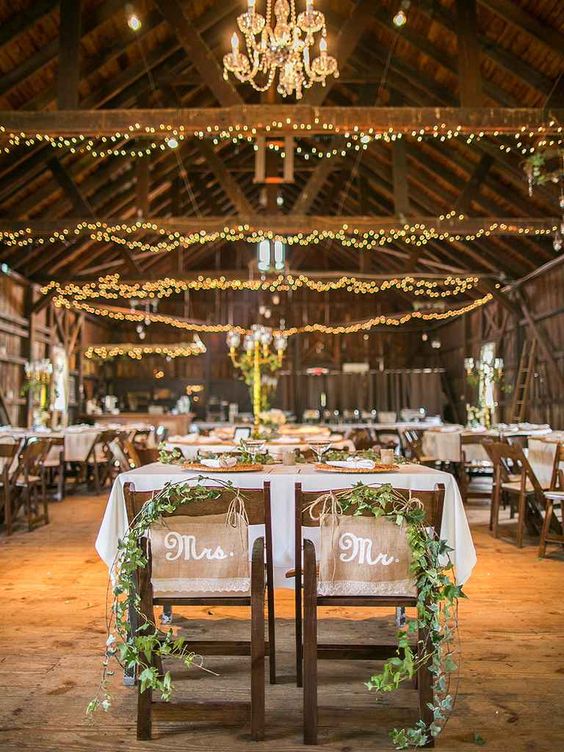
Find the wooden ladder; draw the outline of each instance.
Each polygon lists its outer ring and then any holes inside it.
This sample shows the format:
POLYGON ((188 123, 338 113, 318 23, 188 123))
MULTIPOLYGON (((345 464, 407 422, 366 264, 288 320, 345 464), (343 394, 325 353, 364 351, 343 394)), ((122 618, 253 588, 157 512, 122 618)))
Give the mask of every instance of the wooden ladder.
POLYGON ((528 404, 529 395, 534 371, 534 367, 536 352, 536 338, 527 338, 524 343, 520 358, 518 371, 516 379, 512 409, 512 422, 519 423, 524 421, 528 404))

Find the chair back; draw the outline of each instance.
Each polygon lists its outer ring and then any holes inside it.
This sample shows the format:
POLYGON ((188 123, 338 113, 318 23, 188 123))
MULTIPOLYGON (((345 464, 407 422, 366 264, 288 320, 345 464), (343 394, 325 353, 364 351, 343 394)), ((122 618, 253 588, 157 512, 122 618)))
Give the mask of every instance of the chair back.
POLYGON ((50 439, 45 437, 34 437, 27 438, 20 451, 18 457, 17 478, 21 475, 25 477, 34 476, 41 476, 43 471, 43 464, 49 451, 51 444, 50 439))
MULTIPOLYGON (((315 511, 315 504, 333 491, 303 491, 301 484, 295 483, 295 564, 296 588, 301 587, 302 579, 302 541, 304 529, 319 528, 320 558, 318 593, 324 595, 350 595, 383 594, 392 592, 396 595, 414 596, 414 584, 409 574, 410 553, 405 532, 392 523, 375 517, 370 510, 364 510, 359 514, 353 506, 342 513, 344 518, 339 526, 342 535, 335 536, 330 516, 322 522, 321 509, 315 511), (382 548, 379 554, 372 550, 373 544, 382 548), (386 565, 375 569, 365 565, 386 565), (371 518, 367 523, 358 518, 371 518), (342 553, 336 554, 336 545, 342 553), (327 545, 324 549, 324 536, 327 545)), ((432 490, 393 489, 407 500, 411 496, 420 500, 424 506, 427 525, 440 532, 444 500, 445 486, 439 484, 432 490)), ((350 491, 354 489, 341 489, 340 493, 350 491)))
POLYGON ((155 447, 146 447, 144 448, 138 448, 136 449, 141 465, 142 466, 154 463, 159 461, 159 450, 155 447))
POLYGON ((540 502, 543 503, 544 497, 543 491, 534 471, 523 451, 522 447, 518 445, 514 445, 504 442, 493 442, 484 444, 486 450, 494 466, 494 481, 496 484, 510 480, 510 475, 519 475, 522 489, 525 490, 527 479, 531 484, 532 488, 540 502))
POLYGON ((486 445, 493 443, 495 439, 492 435, 480 433, 470 433, 466 434, 460 433, 460 459, 463 463, 467 461, 466 454, 464 447, 471 446, 482 446, 484 449, 484 460, 488 456, 487 454, 486 445))
MULTIPOLYGON (((155 572, 152 546, 159 546, 158 573, 152 578, 155 590, 160 592, 162 597, 167 597, 167 591, 182 592, 226 591, 225 583, 229 580, 230 590, 235 578, 239 586, 233 590, 247 590, 248 568, 248 539, 241 540, 239 532, 219 519, 232 511, 234 496, 233 489, 217 487, 218 498, 195 500, 162 515, 169 520, 166 526, 166 534, 173 533, 171 541, 161 539, 162 533, 151 531, 152 545, 144 544, 148 560, 144 573, 139 572, 141 599, 149 590, 149 581, 155 572), (226 557, 185 555, 188 547, 208 546, 209 551, 222 546, 222 540, 231 541, 234 550, 229 549, 234 560, 225 562, 226 557), (162 556, 163 551, 170 548, 172 540, 175 544, 175 549, 162 556), (175 559, 183 560, 181 551, 184 551, 185 567, 175 559), (213 544, 205 538, 211 534, 213 538, 213 544), (173 561, 173 568, 163 560, 173 561), (170 580, 170 571, 176 575, 170 580), (185 518, 194 518, 192 523, 185 518)), ((270 506, 270 485, 267 481, 261 489, 238 489, 249 525, 264 525, 265 531, 267 566, 272 567, 272 536, 270 506)), ((132 483, 125 483, 124 492, 128 524, 132 524, 146 502, 152 498, 156 491, 143 492, 137 491, 132 483)), ((153 595, 150 587, 151 600, 153 595)))
POLYGON ((560 442, 556 445, 553 467, 550 484, 550 490, 564 490, 564 443, 560 442))
POLYGON ((13 468, 14 459, 18 452, 19 445, 16 443, 0 443, 0 471, 2 475, 2 481, 4 485, 8 485, 11 472, 13 468))
POLYGON ((120 436, 119 435, 109 442, 108 449, 112 463, 119 469, 119 472, 128 472, 133 468, 120 436))
POLYGON ((404 443, 404 452, 408 458, 412 458, 417 460, 421 460, 423 456, 422 443, 422 435, 419 431, 411 429, 407 429, 403 431, 402 435, 404 443))
POLYGON ((142 463, 139 455, 139 451, 137 447, 133 442, 128 439, 126 439, 120 443, 125 454, 128 459, 128 463, 130 466, 130 468, 135 468, 140 467, 142 463))
POLYGON ((346 434, 345 438, 352 441, 356 450, 364 450, 372 448, 376 443, 375 437, 372 431, 367 428, 353 428, 346 434))
POLYGON ((168 438, 169 432, 169 428, 163 425, 158 425, 154 431, 155 437, 155 441, 157 446, 168 438))

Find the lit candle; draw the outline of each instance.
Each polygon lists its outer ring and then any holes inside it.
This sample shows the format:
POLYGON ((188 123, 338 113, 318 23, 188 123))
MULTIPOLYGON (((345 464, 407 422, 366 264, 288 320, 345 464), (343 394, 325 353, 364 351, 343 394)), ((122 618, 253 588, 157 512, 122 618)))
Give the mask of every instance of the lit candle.
POLYGON ((255 0, 248 0, 248 11, 251 15, 254 12, 255 8, 255 0))
POLYGON ((238 35, 234 32, 231 38, 232 50, 234 56, 236 57, 238 53, 239 45, 238 35))
POLYGON ((306 12, 309 13, 312 11, 313 7, 313 0, 306 0, 306 12))
POLYGON ((319 44, 319 48, 322 55, 326 53, 327 49, 327 41, 325 37, 322 37, 319 44))

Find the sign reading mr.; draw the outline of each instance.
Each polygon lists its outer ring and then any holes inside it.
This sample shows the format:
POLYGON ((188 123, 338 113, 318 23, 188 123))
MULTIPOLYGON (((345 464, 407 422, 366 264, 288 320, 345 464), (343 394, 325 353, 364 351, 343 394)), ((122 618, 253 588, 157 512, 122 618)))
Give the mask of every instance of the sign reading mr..
POLYGON ((416 595, 415 585, 410 573, 411 553, 407 539, 405 526, 399 526, 385 518, 361 517, 333 514, 325 514, 320 519, 320 562, 318 590, 321 595, 416 595))

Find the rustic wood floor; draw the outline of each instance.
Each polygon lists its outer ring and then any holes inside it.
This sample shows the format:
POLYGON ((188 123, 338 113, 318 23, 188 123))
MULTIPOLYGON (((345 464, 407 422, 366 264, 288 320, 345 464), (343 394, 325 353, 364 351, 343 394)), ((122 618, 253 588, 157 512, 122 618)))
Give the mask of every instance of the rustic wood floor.
MULTIPOLYGON (((4 595, 0 624, 0 749, 56 752, 179 749, 195 752, 258 750, 301 751, 301 694, 293 682, 291 597, 287 591, 277 592, 280 684, 267 688, 267 741, 253 744, 245 728, 158 726, 153 741, 140 743, 135 740, 135 693, 115 677, 115 703, 110 712, 88 722, 83 712, 97 685, 105 634, 104 605, 107 573, 93 548, 106 497, 76 496, 51 506, 52 522, 48 527, 0 539, 0 591, 4 595)), ((468 599, 459 610, 462 660, 455 711, 437 746, 446 752, 478 749, 532 752, 564 750, 564 612, 562 608, 563 557, 539 561, 532 541, 523 551, 506 541, 494 541, 486 530, 487 508, 473 505, 469 510, 480 561, 467 588, 468 599)), ((333 752, 393 749, 386 732, 395 725, 412 723, 416 718, 415 692, 405 688, 377 704, 361 684, 371 673, 369 662, 324 662, 320 670, 320 703, 330 708, 321 715, 320 746, 333 752)), ((177 686, 197 697, 246 698, 248 690, 247 659, 212 658, 207 663, 222 675, 217 679, 194 671, 177 686)), ((321 621, 321 636, 334 640, 345 636, 356 642, 394 634, 387 615, 366 621, 366 611, 336 610, 321 621)), ((227 609, 185 609, 192 633, 246 634, 245 609, 236 615, 236 622, 227 621, 227 609)))

